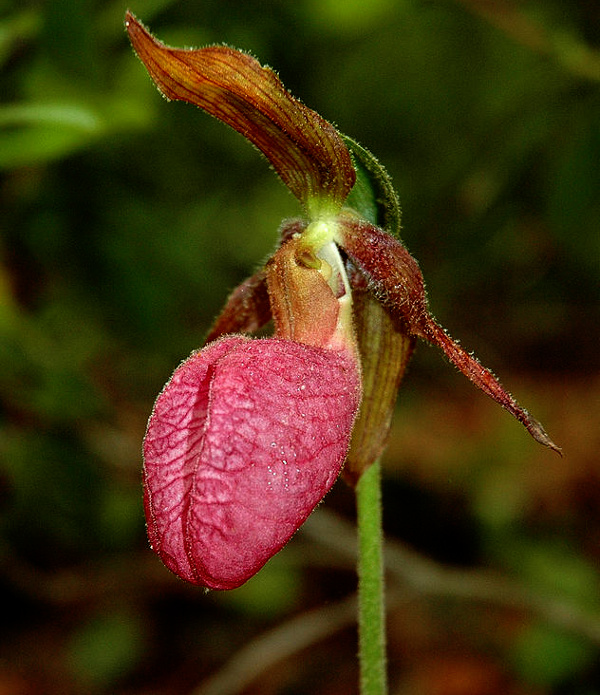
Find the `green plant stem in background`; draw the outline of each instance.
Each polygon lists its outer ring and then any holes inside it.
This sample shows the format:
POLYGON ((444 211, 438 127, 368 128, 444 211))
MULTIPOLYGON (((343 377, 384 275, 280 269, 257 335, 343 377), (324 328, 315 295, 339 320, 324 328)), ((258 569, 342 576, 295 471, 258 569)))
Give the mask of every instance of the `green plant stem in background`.
POLYGON ((359 639, 360 687, 361 695, 384 695, 387 691, 385 623, 385 604, 383 562, 383 544, 381 490, 381 462, 377 461, 363 473, 356 487, 358 540, 359 540, 358 575, 359 615, 358 621, 359 639))

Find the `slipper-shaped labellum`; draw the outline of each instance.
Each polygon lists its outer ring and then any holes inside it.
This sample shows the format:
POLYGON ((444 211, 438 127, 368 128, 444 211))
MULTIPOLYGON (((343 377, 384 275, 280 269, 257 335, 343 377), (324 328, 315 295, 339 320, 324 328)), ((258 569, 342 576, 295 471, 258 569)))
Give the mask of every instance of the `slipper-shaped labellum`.
POLYGON ((253 340, 241 336, 225 337, 192 354, 173 375, 156 402, 144 443, 144 477, 145 505, 150 542, 165 564, 184 580, 216 589, 232 589, 242 584, 262 567, 292 536, 336 480, 346 455, 352 426, 360 398, 360 374, 350 354, 275 338, 253 340))

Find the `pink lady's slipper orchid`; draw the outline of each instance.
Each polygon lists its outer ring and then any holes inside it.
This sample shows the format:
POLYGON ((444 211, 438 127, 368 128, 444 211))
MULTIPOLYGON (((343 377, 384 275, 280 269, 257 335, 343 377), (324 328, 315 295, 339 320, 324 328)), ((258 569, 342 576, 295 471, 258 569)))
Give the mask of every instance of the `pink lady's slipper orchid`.
POLYGON ((325 261, 311 255, 296 238, 288 240, 267 266, 267 278, 276 326, 275 338, 251 339, 240 335, 221 337, 187 359, 173 375, 155 404, 144 442, 144 481, 146 517, 151 544, 168 567, 185 580, 212 588, 231 589, 245 582, 288 541, 334 483, 344 462, 361 393, 360 368, 350 321, 350 293, 343 287, 343 277, 325 261), (314 311, 320 311, 319 321, 314 321, 314 311))
POLYGON ((144 498, 149 537, 154 550, 171 570, 185 580, 211 588, 232 589, 244 583, 284 546, 335 482, 345 461, 344 477, 352 485, 384 450, 399 384, 418 337, 439 346, 450 360, 476 385, 521 421, 536 440, 560 453, 541 426, 502 387, 494 376, 446 334, 430 315, 419 266, 399 240, 399 206, 388 176, 373 156, 287 92, 274 72, 243 52, 217 45, 197 50, 172 49, 158 42, 128 11, 126 25, 132 44, 164 96, 193 103, 237 130, 260 149, 305 210, 308 218, 283 222, 279 247, 267 264, 233 292, 207 338, 207 345, 180 364, 156 401, 144 440, 144 498), (274 334, 270 339, 249 337, 273 318, 274 334))

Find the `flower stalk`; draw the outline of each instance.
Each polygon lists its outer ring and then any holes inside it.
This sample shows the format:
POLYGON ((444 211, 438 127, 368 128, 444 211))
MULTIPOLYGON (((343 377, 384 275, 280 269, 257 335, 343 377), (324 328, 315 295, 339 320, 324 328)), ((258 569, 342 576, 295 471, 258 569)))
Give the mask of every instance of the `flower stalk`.
POLYGON ((360 689, 361 695, 384 695, 387 691, 385 610, 385 585, 383 567, 383 545, 381 486, 381 465, 378 459, 361 476, 356 486, 357 521, 358 537, 358 625, 359 643, 360 689))

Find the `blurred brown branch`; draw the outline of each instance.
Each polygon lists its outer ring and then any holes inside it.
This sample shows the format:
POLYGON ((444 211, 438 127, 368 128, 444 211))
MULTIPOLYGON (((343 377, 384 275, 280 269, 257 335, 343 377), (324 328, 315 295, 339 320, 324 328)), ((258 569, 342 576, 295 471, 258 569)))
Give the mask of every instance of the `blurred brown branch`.
POLYGON ((267 670, 286 658, 294 655, 313 644, 333 634, 354 622, 356 618, 356 596, 351 596, 337 603, 307 611, 261 635, 236 653, 223 668, 194 691, 193 695, 233 695, 240 692, 267 670))
MULTIPOLYGON (((455 569, 426 558, 397 541, 387 540, 385 548, 385 558, 386 568, 395 582, 400 584, 395 588, 407 590, 416 595, 451 598, 473 602, 483 602, 514 610, 522 611, 556 627, 584 637, 595 644, 600 646, 600 616, 594 616, 558 598, 546 596, 522 586, 516 582, 483 570, 455 569)), ((356 540, 353 526, 338 516, 324 509, 319 509, 305 524, 302 530, 318 542, 327 546, 330 552, 342 552, 356 556, 356 540)))
MULTIPOLYGON (((600 616, 590 615, 564 601, 539 594, 505 578, 484 571, 455 569, 444 566, 421 555, 398 542, 387 540, 385 550, 386 567, 392 579, 388 597, 388 609, 392 610, 398 605, 417 596, 448 598, 476 603, 488 603, 499 607, 526 613, 556 627, 583 637, 600 646, 600 616)), ((241 649, 215 674, 194 691, 193 695, 234 695, 241 692, 275 664, 300 652, 315 643, 321 641, 354 622, 356 617, 356 597, 350 596, 337 603, 305 612, 261 635, 241 649)), ((327 547, 330 557, 355 562, 357 550, 355 529, 350 523, 334 513, 322 508, 311 516, 302 529, 302 534, 327 547)))

